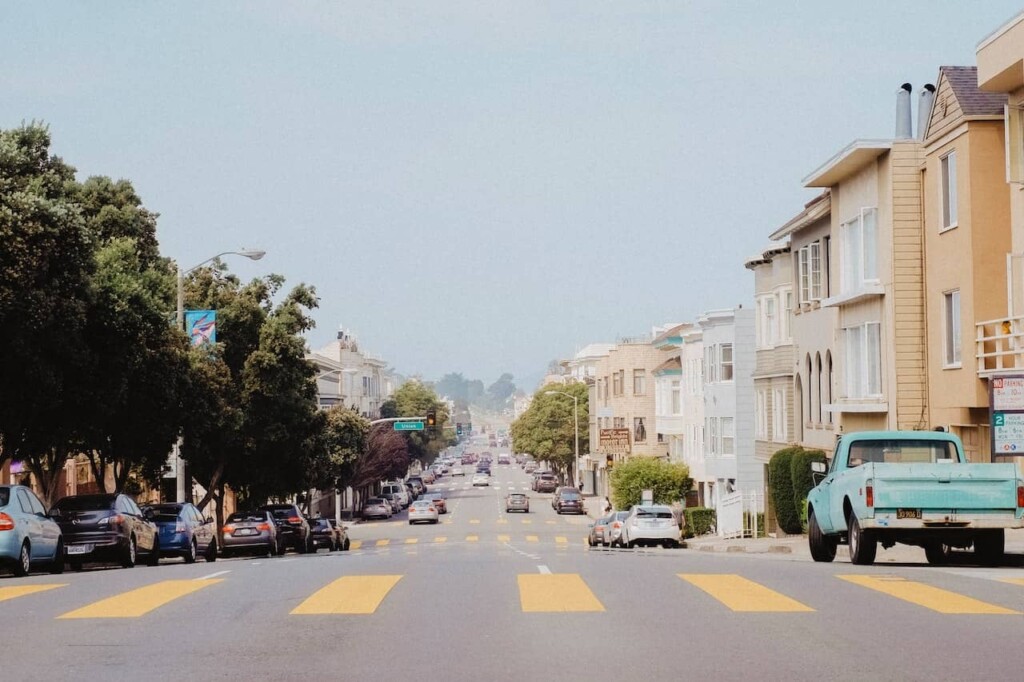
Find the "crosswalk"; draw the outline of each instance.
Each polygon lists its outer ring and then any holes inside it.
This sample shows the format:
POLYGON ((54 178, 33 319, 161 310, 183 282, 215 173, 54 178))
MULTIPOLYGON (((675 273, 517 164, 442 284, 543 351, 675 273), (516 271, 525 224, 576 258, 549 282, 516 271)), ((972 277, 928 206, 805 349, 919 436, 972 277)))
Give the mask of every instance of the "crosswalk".
MULTIPOLYGON (((446 535, 418 538, 417 537, 392 539, 388 538, 359 540, 353 540, 350 544, 350 549, 356 552, 373 549, 389 549, 393 547, 405 545, 417 545, 446 544, 459 542, 474 543, 481 543, 496 542, 501 544, 522 542, 529 543, 553 544, 557 547, 563 547, 573 546, 587 549, 588 545, 585 537, 572 537, 565 535, 549 535, 542 536, 537 533, 528 533, 524 535, 513 535, 509 533, 499 533, 494 535, 472 532, 462 536, 455 537, 446 535)), ((0 591, 0 601, 4 597, 0 591)))
MULTIPOLYGON (((847 614, 851 601, 873 608, 879 605, 875 600, 893 600, 911 610, 942 615, 1021 616, 1023 579, 1012 578, 999 580, 1006 588, 1001 597, 982 599, 967 593, 976 587, 966 582, 961 593, 932 583, 940 579, 932 574, 913 579, 895 575, 838 573, 826 576, 808 598, 808 589, 779 578, 757 580, 734 573, 676 573, 667 568, 661 576, 642 585, 632 585, 625 593, 621 584, 609 583, 594 575, 595 586, 581 573, 553 573, 544 565, 535 573, 512 572, 497 576, 491 588, 523 613, 599 613, 623 610, 623 594, 633 598, 637 590, 655 590, 658 600, 673 600, 689 609, 702 608, 711 613, 812 615, 820 613, 847 614), (836 594, 844 590, 854 590, 839 600, 836 594), (787 594, 787 590, 799 590, 799 595, 787 594)), ((215 578, 161 580, 76 604, 66 604, 52 617, 65 621, 157 618, 165 606, 180 601, 191 609, 201 593, 215 595, 228 583, 247 579, 224 570, 215 578)), ((390 573, 328 576, 326 582, 312 585, 297 604, 284 600, 280 606, 282 616, 370 616, 389 599, 396 599, 397 588, 408 576, 390 573)), ((80 596, 68 582, 0 587, 0 601, 43 599, 48 594, 67 595, 70 603, 80 596)), ((410 585, 401 598, 406 599, 419 588, 410 585)), ((35 616, 41 611, 34 607, 30 612, 35 616)))

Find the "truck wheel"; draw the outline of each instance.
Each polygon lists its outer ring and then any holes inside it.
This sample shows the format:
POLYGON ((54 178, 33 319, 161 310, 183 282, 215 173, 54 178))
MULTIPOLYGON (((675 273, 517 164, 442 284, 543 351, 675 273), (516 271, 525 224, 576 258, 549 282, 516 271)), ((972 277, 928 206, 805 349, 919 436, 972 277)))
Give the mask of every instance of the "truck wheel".
POLYGON ((836 556, 837 544, 836 540, 823 534, 817 522, 813 510, 811 510, 808 519, 808 531, 809 547, 811 555, 814 561, 819 562, 832 562, 836 556))
POLYGON ((941 543, 930 543, 924 547, 927 560, 929 564, 938 565, 943 565, 949 562, 951 546, 941 543))
POLYGON ((851 511, 848 522, 849 549, 851 562, 856 565, 870 565, 874 563, 877 551, 877 542, 873 534, 862 529, 856 517, 855 513, 851 511))
POLYGON ((974 553, 979 562, 988 566, 996 566, 1003 562, 1005 543, 1005 534, 1003 529, 997 529, 979 532, 974 541, 974 553))

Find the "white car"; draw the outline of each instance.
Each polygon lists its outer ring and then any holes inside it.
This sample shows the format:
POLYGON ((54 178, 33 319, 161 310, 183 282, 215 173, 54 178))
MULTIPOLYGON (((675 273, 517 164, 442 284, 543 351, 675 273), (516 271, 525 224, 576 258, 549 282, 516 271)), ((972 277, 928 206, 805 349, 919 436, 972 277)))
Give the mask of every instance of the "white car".
POLYGON ((451 477, 460 476, 465 476, 465 470, 461 467, 454 467, 451 471, 451 477))
POLYGON ((660 545, 664 547, 675 547, 679 546, 681 534, 680 529, 670 507, 663 505, 634 505, 622 523, 621 534, 619 541, 620 546, 631 548, 640 544, 651 545, 660 545))
POLYGON ((479 473, 472 476, 472 486, 489 486, 489 477, 485 474, 479 473))
POLYGON ((410 525, 423 521, 435 524, 439 522, 439 513, 437 507, 432 500, 419 500, 414 502, 409 508, 408 519, 410 525))

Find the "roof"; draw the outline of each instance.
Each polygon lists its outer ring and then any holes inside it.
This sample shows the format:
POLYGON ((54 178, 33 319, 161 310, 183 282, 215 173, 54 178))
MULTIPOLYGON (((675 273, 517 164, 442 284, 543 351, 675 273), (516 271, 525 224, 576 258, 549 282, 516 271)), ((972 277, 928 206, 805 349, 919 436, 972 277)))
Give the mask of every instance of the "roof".
POLYGON ((892 139, 858 139, 849 144, 803 179, 802 184, 806 187, 816 187, 827 188, 839 183, 843 179, 864 167, 892 148, 892 139))
POLYGON ((580 360, 578 359, 601 357, 608 355, 611 350, 615 348, 615 344, 605 343, 593 343, 586 346, 574 355, 574 359, 580 360))
POLYGON ((745 267, 752 269, 760 265, 771 263, 774 257, 778 255, 790 252, 790 243, 787 241, 768 245, 763 249, 761 253, 750 257, 745 262, 745 267))
POLYGON ((945 75, 965 117, 976 116, 1002 116, 1008 96, 1004 93, 985 92, 978 88, 977 66, 940 66, 940 75, 945 75))
POLYGON ((683 368, 679 357, 674 357, 657 366, 653 371, 654 374, 675 370, 679 371, 683 368))
POLYGON ((673 326, 667 329, 652 340, 653 345, 658 346, 667 344, 674 345, 681 342, 681 335, 683 331, 692 326, 691 323, 683 323, 673 326))
POLYGON ((831 206, 831 191, 827 189, 805 205, 804 209, 768 237, 773 240, 780 240, 788 237, 792 234, 806 228, 821 218, 830 214, 831 206))

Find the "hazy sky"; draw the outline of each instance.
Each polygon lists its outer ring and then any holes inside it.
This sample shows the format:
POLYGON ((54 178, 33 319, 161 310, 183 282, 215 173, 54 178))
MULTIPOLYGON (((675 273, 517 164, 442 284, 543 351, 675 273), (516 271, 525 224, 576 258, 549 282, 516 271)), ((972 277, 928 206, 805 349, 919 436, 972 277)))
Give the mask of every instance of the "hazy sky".
POLYGON ((230 265, 245 278, 272 271, 316 286, 322 300, 310 346, 325 344, 342 324, 401 371, 435 378, 450 370, 492 382, 503 370, 532 385, 551 359, 568 357, 583 344, 646 332, 654 324, 692 319, 702 311, 752 301, 752 278, 742 263, 816 193, 802 188, 799 180, 854 138, 892 136, 897 87, 935 82, 940 64, 974 65, 976 44, 1021 9, 1018 1, 678 2, 489 2, 485 0, 396 2, 41 2, 3 2, 0 21, 0 128, 35 119, 50 124, 55 151, 87 174, 130 178, 150 209, 158 211, 161 250, 189 267, 222 250, 256 246, 269 252, 258 264, 234 258, 230 265))

